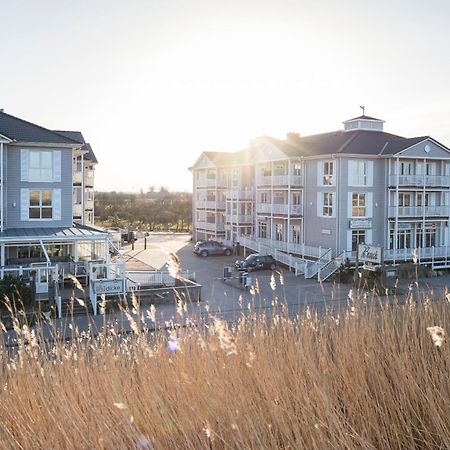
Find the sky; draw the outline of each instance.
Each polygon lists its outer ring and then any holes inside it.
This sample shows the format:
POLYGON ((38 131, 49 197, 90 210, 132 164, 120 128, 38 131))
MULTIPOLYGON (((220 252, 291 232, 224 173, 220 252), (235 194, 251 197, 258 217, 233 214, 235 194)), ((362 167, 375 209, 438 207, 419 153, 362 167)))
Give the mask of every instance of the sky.
POLYGON ((0 0, 0 107, 8 113, 52 129, 80 130, 91 144, 99 161, 95 180, 97 190, 136 191, 161 186, 174 190, 192 190, 192 176, 188 169, 203 151, 235 151, 246 147, 251 139, 264 134, 283 139, 288 131, 305 135, 342 129, 342 121, 360 115, 360 105, 366 105, 366 114, 385 120, 385 131, 409 137, 429 135, 450 147, 450 3, 446 0, 380 0, 376 1, 354 0, 130 0, 126 1, 104 0, 0 0))

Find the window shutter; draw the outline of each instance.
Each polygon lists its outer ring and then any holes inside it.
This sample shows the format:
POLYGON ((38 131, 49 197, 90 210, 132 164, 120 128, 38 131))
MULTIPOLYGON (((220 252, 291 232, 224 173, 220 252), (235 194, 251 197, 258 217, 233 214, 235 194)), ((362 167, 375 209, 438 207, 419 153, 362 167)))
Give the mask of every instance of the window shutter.
POLYGON ((352 192, 348 192, 348 218, 351 218, 352 216, 352 197, 353 193, 352 192))
POLYGON ((365 244, 370 245, 372 244, 372 239, 373 241, 372 235, 372 231, 373 230, 369 229, 367 230, 366 231, 365 240, 365 244))
POLYGON ((348 163, 348 178, 349 182, 347 183, 351 186, 354 186, 355 184, 355 161, 349 160, 348 163))
POLYGON ((57 150, 58 151, 53 151, 53 181, 56 182, 61 182, 61 151, 57 150))
POLYGON ((373 166, 373 161, 368 161, 367 166, 368 173, 367 176, 367 186, 372 187, 373 185, 373 170, 374 164, 373 166))
POLYGON ((21 222, 22 221, 28 221, 29 219, 29 189, 21 189, 20 213, 21 222))
POLYGON ((373 216, 373 193, 371 192, 367 193, 366 194, 366 199, 367 203, 366 214, 367 217, 372 218, 373 216))
POLYGON ((317 161, 317 184, 318 186, 322 186, 323 184, 323 176, 324 162, 322 161, 317 161))
POLYGON ((29 150, 25 149, 21 149, 21 181, 29 181, 29 150))
POLYGON ((317 213, 318 217, 322 217, 323 216, 322 205, 323 197, 321 192, 318 192, 317 195, 317 213))
POLYGON ((61 189, 53 189, 53 220, 61 220, 61 189))

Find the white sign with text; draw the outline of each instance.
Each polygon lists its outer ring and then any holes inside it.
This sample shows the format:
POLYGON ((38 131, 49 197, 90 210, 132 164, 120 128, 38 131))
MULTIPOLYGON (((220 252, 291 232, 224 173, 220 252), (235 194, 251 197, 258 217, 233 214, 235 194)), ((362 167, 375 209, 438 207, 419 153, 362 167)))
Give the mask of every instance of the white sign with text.
POLYGON ((369 262, 378 264, 382 264, 382 247, 375 246, 363 244, 358 244, 358 258, 360 262, 369 262))

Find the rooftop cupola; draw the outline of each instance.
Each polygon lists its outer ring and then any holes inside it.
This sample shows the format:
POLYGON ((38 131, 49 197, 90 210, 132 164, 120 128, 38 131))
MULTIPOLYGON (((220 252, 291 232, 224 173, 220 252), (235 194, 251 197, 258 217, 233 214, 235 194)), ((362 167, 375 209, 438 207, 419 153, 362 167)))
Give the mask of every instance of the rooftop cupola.
POLYGON ((361 130, 370 131, 374 131, 383 132, 383 127, 384 121, 379 119, 364 115, 350 119, 343 122, 344 126, 344 132, 350 131, 361 130))

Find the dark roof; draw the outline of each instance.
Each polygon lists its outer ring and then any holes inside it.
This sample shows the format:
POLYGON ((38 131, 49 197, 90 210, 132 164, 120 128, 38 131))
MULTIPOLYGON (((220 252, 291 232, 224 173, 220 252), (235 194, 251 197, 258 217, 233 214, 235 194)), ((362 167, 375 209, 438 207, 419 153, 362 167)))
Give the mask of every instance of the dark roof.
MULTIPOLYGON (((288 157, 306 157, 336 154, 359 155, 393 155, 414 145, 427 139, 431 139, 438 144, 450 152, 450 149, 428 136, 423 136, 410 138, 406 138, 396 135, 384 132, 360 130, 355 130, 351 131, 338 131, 302 137, 295 142, 291 141, 281 140, 267 136, 262 137, 267 141, 277 147, 288 157)), ((251 163, 254 155, 254 149, 247 149, 232 153, 224 152, 204 152, 212 161, 217 166, 242 164, 251 163)))
POLYGON ((70 227, 27 228, 17 228, 7 229, 0 233, 0 240, 5 239, 10 240, 18 240, 22 239, 24 241, 37 240, 53 240, 64 239, 62 240, 81 238, 88 238, 95 239, 96 237, 101 238, 105 236, 108 232, 96 228, 78 224, 74 224, 74 226, 70 227))
POLYGON ((78 131, 60 130, 53 130, 54 132, 83 144, 82 150, 86 150, 88 153, 83 157, 89 160, 96 164, 98 163, 97 159, 89 143, 86 142, 84 138, 82 133, 78 131))
POLYGON ((0 134, 14 141, 27 142, 33 142, 59 144, 78 144, 78 141, 40 126, 8 114, 0 110, 0 134))
POLYGON ((347 122, 360 119, 367 120, 383 121, 380 119, 379 119, 364 115, 361 115, 361 116, 346 120, 345 122, 347 122))

